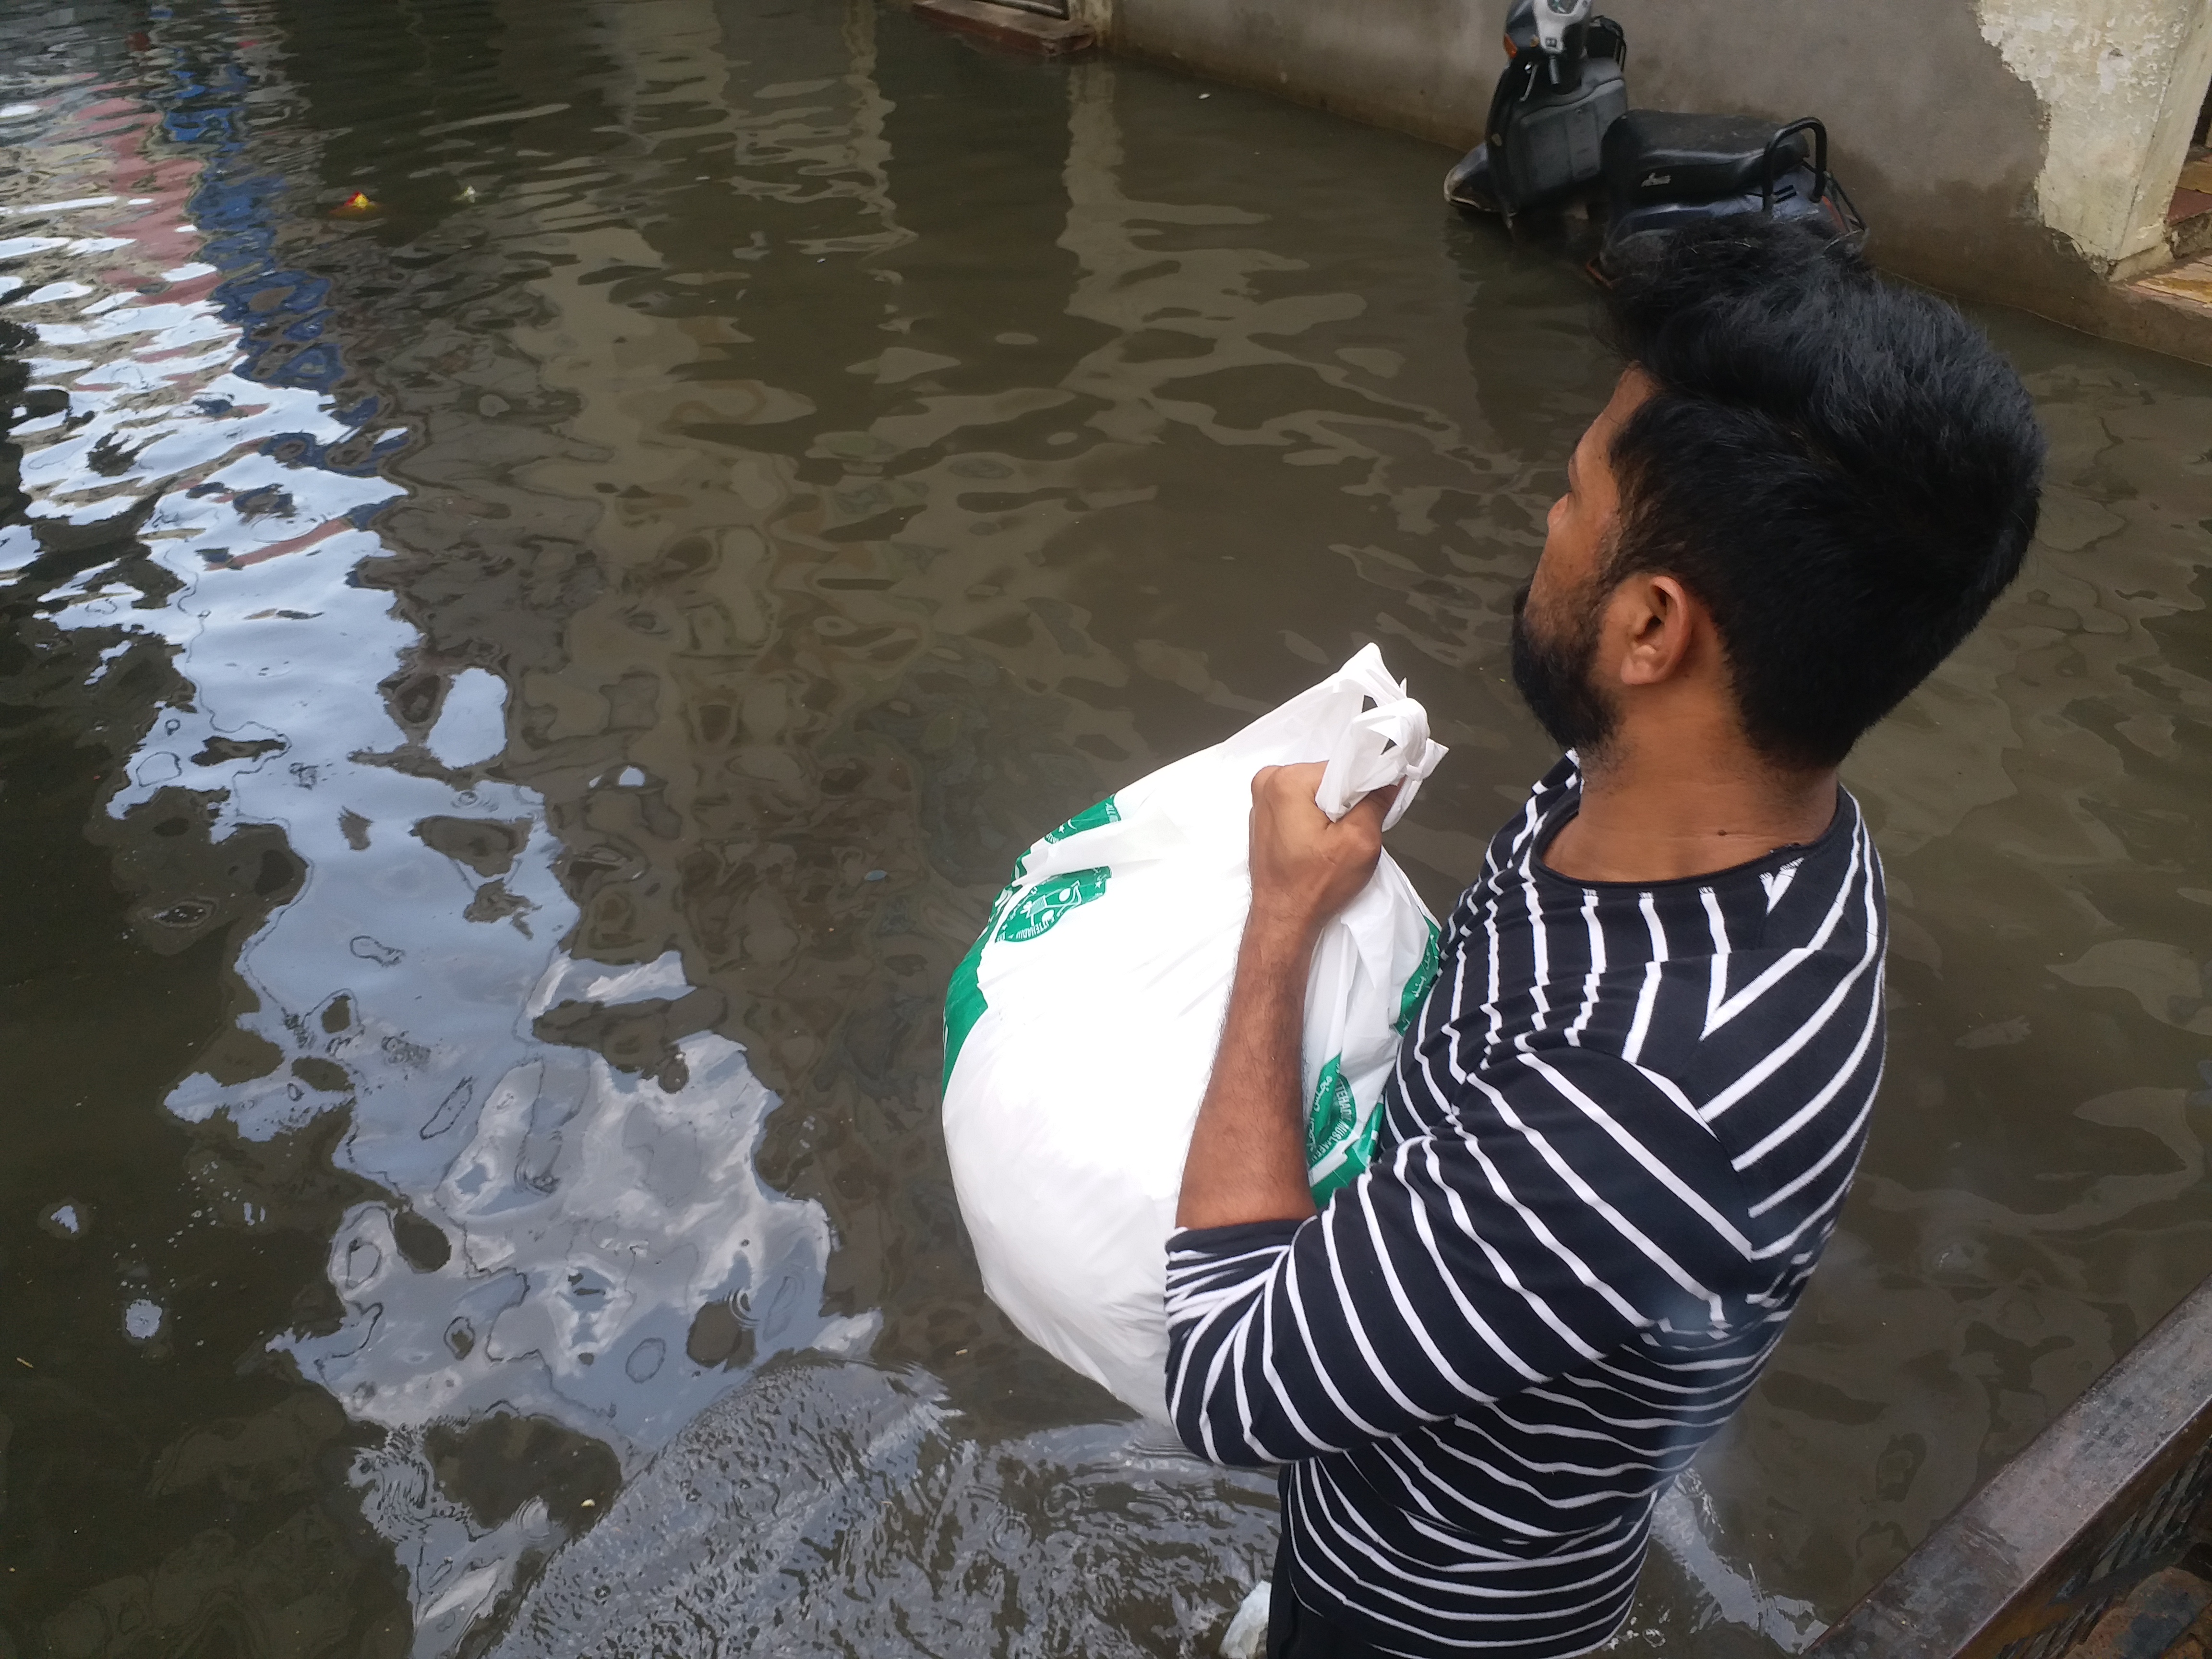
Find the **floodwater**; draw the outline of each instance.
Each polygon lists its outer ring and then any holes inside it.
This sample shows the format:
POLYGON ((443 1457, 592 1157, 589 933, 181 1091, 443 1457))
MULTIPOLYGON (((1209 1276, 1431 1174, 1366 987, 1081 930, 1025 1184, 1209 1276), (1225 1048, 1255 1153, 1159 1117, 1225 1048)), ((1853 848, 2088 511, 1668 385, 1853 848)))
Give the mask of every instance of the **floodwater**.
MULTIPOLYGON (((1013 1334, 980 1294, 937 1138, 939 994, 1017 850, 1045 828, 1379 642, 1455 749, 1395 844, 1439 908, 1549 754, 1505 685, 1507 621, 1571 442, 1610 380, 1572 261, 1443 214, 1434 149, 1140 65, 1001 58, 863 0, 573 0, 51 5, 4 0, 0 31, 0 386, 12 413, 0 526, 0 1654, 12 1656, 1205 1654, 1273 1544, 1269 1484, 1182 1459, 1013 1334)), ((2041 400, 2055 446, 2042 544, 1990 623, 1853 761, 1896 902, 1891 1067, 1863 1176, 1826 1263, 1759 1392, 1668 1504, 1626 1654, 1795 1653, 2212 1267, 2203 1136, 2212 1127, 2211 373, 1989 314, 2041 400)))

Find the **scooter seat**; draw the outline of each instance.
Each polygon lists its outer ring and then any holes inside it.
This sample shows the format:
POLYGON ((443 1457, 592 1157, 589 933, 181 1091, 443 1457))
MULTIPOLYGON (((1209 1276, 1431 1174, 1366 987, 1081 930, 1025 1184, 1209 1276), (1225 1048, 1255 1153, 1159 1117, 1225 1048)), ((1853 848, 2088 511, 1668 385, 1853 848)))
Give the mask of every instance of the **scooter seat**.
MULTIPOLYGON (((1629 110, 1609 127, 1602 142, 1602 167, 1610 197, 1619 209, 1646 200, 1693 200, 1759 193, 1764 183, 1765 152, 1781 123, 1753 117, 1629 110)), ((1803 134, 1787 140, 1777 165, 1778 176, 1788 173, 1806 158, 1803 134)))

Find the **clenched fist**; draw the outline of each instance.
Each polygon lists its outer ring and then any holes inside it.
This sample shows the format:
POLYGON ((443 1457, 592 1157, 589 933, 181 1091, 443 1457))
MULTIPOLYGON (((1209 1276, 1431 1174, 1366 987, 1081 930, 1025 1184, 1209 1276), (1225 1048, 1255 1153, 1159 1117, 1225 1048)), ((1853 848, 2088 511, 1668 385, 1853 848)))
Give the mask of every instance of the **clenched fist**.
POLYGON ((1313 763, 1261 769, 1253 778, 1249 862, 1253 891, 1247 934, 1261 933, 1284 944, 1310 949, 1325 925, 1358 894, 1376 868, 1382 845, 1382 823, 1396 793, 1395 786, 1368 794, 1342 819, 1333 823, 1314 801, 1326 767, 1313 763))

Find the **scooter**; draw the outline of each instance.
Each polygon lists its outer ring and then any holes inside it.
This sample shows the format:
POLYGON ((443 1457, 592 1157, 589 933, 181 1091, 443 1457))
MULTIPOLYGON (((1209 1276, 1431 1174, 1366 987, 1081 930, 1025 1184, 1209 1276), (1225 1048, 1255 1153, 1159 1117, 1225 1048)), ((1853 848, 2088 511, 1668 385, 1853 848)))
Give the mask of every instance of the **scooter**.
POLYGON ((1508 63, 1493 91, 1485 137, 1447 176, 1445 198, 1462 208, 1502 215, 1509 223, 1522 212, 1562 204, 1600 175, 1603 136, 1627 110, 1625 33, 1610 18, 1592 15, 1592 0, 1511 0, 1504 40, 1508 63))
POLYGON ((1626 33, 1616 21, 1591 13, 1592 0, 1511 0, 1505 25, 1507 64, 1493 94, 1485 139, 1446 176, 1445 198, 1467 211, 1500 214, 1509 224, 1523 213, 1602 195, 1607 210, 1606 241, 1589 270, 1601 283, 1644 240, 1693 220, 1759 210, 1778 218, 1823 222, 1838 236, 1862 240, 1867 227, 1828 164, 1826 128, 1814 117, 1778 125, 1756 117, 1680 113, 1627 108, 1626 33))

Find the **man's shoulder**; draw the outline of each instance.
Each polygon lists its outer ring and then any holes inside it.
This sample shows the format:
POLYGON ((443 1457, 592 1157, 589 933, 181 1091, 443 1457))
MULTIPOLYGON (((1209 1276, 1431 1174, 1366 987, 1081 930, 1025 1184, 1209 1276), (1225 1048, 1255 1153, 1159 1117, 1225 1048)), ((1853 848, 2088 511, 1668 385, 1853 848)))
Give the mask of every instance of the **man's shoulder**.
POLYGON ((1519 809, 1497 829, 1488 842, 1483 869, 1462 892, 1451 915, 1455 931, 1468 920, 1502 875, 1525 865, 1534 848, 1542 840, 1547 825, 1579 799, 1583 779, 1577 755, 1570 750, 1532 786, 1519 809))
POLYGON ((1671 976, 1697 977, 1729 987, 1728 997, 1738 1002, 1758 1000, 1788 979, 1802 989, 1828 975, 1850 973, 1886 939, 1887 908, 1879 858, 1856 800, 1839 788, 1838 810, 1829 828, 1815 842, 1778 848, 1745 865, 1655 889, 1648 911, 1668 937, 1662 968, 1671 976))
POLYGON ((1822 1213, 1850 1182, 1881 1073, 1886 1041, 1883 976, 1887 923, 1879 860, 1854 803, 1844 797, 1844 834, 1775 875, 1788 886, 1770 898, 1759 945, 1705 961, 1681 998, 1685 1042, 1672 1057, 1672 1073, 1742 1178, 1765 1225, 1791 1234, 1805 1215, 1822 1213))

